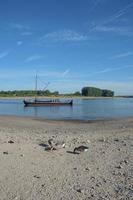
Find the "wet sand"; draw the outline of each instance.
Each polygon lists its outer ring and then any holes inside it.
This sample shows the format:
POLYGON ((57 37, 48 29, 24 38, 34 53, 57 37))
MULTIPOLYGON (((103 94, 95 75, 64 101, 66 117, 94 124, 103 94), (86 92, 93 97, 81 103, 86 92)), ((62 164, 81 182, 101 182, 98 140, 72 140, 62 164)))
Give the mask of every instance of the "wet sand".
POLYGON ((81 121, 54 121, 20 117, 0 116, 0 173, 0 200, 50 200, 82 200, 86 200, 90 199, 95 200, 117 200, 133 199, 133 122, 133 118, 125 119, 120 119, 104 121, 93 121, 84 123, 81 121), (65 148, 61 147, 53 151, 45 151, 45 146, 52 137, 55 142, 65 142, 65 148), (73 152, 74 148, 79 146, 83 145, 89 148, 87 152, 82 152, 78 154, 69 153, 73 152))

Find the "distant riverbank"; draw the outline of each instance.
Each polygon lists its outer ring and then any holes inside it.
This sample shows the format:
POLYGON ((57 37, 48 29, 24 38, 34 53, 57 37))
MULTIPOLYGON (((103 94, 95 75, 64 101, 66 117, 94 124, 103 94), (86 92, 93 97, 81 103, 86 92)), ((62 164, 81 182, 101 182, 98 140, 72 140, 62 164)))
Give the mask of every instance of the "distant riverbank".
MULTIPOLYGON (((61 98, 74 99, 106 99, 121 98, 127 98, 123 96, 118 97, 120 96, 112 97, 92 97, 78 96, 39 96, 36 98, 43 99, 49 99, 53 98, 57 99, 61 98)), ((14 96, 16 97, 11 96, 5 97, 3 96, 2 98, 0 95, 0 99, 33 99, 36 97, 33 96, 20 97, 22 96, 19 97, 14 96)))

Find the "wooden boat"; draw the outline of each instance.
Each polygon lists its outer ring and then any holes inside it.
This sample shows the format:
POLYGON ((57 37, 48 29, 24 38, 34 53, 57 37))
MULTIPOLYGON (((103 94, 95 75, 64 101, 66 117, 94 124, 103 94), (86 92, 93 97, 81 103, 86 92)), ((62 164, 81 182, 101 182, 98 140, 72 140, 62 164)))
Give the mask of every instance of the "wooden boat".
MULTIPOLYGON (((34 106, 64 106, 68 105, 72 106, 73 104, 73 100, 67 100, 63 101, 62 99, 62 101, 58 99, 44 100, 38 100, 36 95, 35 98, 33 101, 25 100, 23 102, 26 107, 31 106, 29 107, 34 106)), ((37 95, 37 74, 36 76, 36 80, 35 89, 37 95)))
POLYGON ((23 101, 25 106, 66 106, 67 105, 72 106, 73 104, 73 100, 67 101, 60 101, 58 100, 57 102, 55 98, 55 100, 43 101, 33 100, 35 101, 27 101, 25 100, 23 101))

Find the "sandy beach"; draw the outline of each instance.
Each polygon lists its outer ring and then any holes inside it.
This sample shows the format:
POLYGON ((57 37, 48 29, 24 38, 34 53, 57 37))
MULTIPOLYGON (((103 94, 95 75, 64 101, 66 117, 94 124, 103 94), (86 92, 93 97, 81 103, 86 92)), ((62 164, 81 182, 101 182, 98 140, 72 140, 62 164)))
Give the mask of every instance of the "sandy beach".
POLYGON ((0 116, 0 121, 0 200, 83 200, 129 200, 133 199, 133 118, 105 121, 94 121, 85 123, 78 121, 57 121, 43 120, 31 118, 4 116, 0 116), (65 149, 60 145, 54 150, 46 151, 45 147, 48 143, 49 138, 58 143, 65 143, 65 149), (88 151, 75 154, 73 152, 74 148, 81 145, 88 146, 88 151))

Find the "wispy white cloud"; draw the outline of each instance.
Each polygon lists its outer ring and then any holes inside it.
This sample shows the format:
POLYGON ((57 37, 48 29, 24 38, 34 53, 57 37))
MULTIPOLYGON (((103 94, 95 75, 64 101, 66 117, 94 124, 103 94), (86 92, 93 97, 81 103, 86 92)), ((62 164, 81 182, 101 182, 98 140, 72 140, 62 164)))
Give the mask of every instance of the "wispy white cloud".
POLYGON ((0 66, 0 78, 3 79, 10 79, 19 78, 23 77, 21 78, 28 77, 33 77, 34 75, 33 71, 28 71, 28 69, 26 74, 26 71, 22 70, 18 70, 12 69, 11 68, 5 69, 8 67, 6 67, 1 68, 0 66))
POLYGON ((44 35, 40 38, 40 42, 47 42, 49 40, 51 42, 56 42, 54 43, 59 42, 79 42, 84 41, 88 39, 87 36, 71 30, 59 30, 61 31, 57 31, 49 33, 48 33, 44 35))
POLYGON ((29 62, 42 59, 45 57, 41 55, 33 55, 31 56, 26 59, 26 62, 29 62))
POLYGON ((95 26, 95 31, 102 32, 110 32, 115 33, 121 35, 129 36, 133 36, 132 29, 131 31, 130 27, 124 26, 125 27, 115 26, 109 26, 109 25, 107 26, 103 25, 105 26, 101 25, 100 25, 96 27, 95 26))
POLYGON ((58 70, 32 70, 27 69, 26 71, 24 70, 15 70, 9 69, 7 70, 3 68, 4 69, 0 69, 0 78, 7 79, 7 78, 11 78, 11 79, 16 77, 17 78, 22 78, 29 77, 33 79, 34 79, 36 72, 37 71, 38 73, 38 77, 40 77, 44 80, 48 79, 51 80, 51 79, 54 80, 54 79, 57 80, 64 80, 66 76, 70 71, 69 69, 63 70, 65 71, 60 70, 56 71, 58 70))
POLYGON ((24 36, 29 36, 33 34, 33 33, 29 31, 24 31, 26 32, 22 32, 21 35, 24 36))
POLYGON ((13 29, 20 30, 29 30, 31 28, 29 26, 17 23, 10 23, 10 27, 13 29))
POLYGON ((111 16, 109 20, 106 20, 111 22, 118 18, 126 14, 133 5, 133 2, 132 2, 128 4, 123 8, 121 9, 113 15, 111 16))
POLYGON ((133 6, 133 2, 132 2, 128 4, 123 8, 121 9, 111 16, 105 20, 102 21, 98 23, 92 23, 92 25, 89 29, 89 32, 97 31, 110 32, 108 31, 115 32, 123 34, 121 33, 125 34, 123 35, 127 34, 131 35, 131 30, 127 30, 130 28, 128 27, 109 27, 108 25, 112 23, 117 21, 117 19, 118 19, 127 13, 132 6, 133 6))
POLYGON ((14 30, 19 31, 21 36, 29 36, 33 34, 31 31, 31 30, 30 26, 24 24, 16 23, 10 23, 8 27, 9 28, 13 29, 14 30))
POLYGON ((69 74, 70 70, 68 69, 64 70, 63 72, 61 71, 59 71, 55 70, 57 71, 51 70, 47 70, 43 71, 45 70, 41 71, 41 76, 44 77, 54 78, 59 80, 60 78, 62 80, 63 79, 69 74))
POLYGON ((64 77, 71 71, 68 69, 66 70, 62 73, 62 76, 64 77))
MULTIPOLYGON (((128 68, 133 68, 133 65, 126 65, 128 66, 116 67, 110 68, 106 68, 102 70, 96 71, 88 74, 88 77, 98 74, 102 74, 110 72, 116 72, 114 71, 124 70, 128 68)), ((86 75, 85 74, 85 76, 86 76, 86 75)))
POLYGON ((115 55, 112 57, 110 58, 113 59, 122 58, 127 57, 133 55, 133 52, 127 52, 123 53, 115 55))
POLYGON ((0 59, 4 58, 5 57, 9 54, 9 51, 2 51, 4 52, 0 52, 0 59))
POLYGON ((22 41, 17 41, 17 46, 20 46, 24 43, 22 41))
POLYGON ((102 0, 95 0, 95 2, 94 0, 91 6, 92 7, 89 7, 88 13, 92 13, 92 11, 94 11, 98 5, 101 1, 102 0))
POLYGON ((107 68, 92 72, 87 72, 80 74, 79 73, 77 74, 78 73, 71 74, 67 77, 69 81, 70 80, 78 80, 76 79, 81 80, 85 79, 85 80, 89 78, 99 74, 99 75, 101 74, 110 73, 108 72, 113 72, 121 70, 124 70, 129 68, 133 68, 133 65, 126 65, 128 66, 117 67, 113 67, 107 68))

